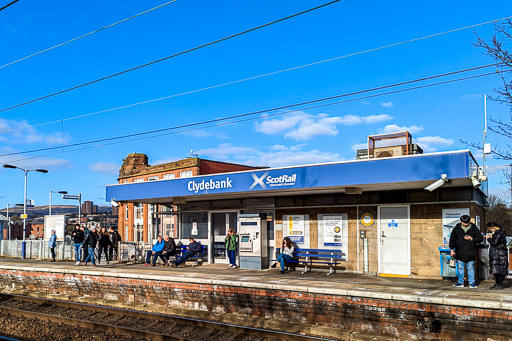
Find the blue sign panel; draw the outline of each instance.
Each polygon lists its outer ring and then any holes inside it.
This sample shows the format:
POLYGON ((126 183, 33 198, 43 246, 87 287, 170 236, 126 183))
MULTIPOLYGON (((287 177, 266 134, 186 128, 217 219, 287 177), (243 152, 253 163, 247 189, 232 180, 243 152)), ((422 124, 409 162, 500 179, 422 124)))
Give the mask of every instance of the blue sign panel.
POLYGON ((125 184, 107 186, 106 195, 107 201, 113 199, 117 201, 132 201, 148 199, 195 196, 208 194, 229 193, 272 191, 292 189, 323 188, 372 184, 429 180, 438 180, 442 174, 447 174, 448 179, 465 178, 469 177, 471 156, 468 151, 418 155, 413 156, 345 162, 295 167, 238 172, 188 178, 125 184))

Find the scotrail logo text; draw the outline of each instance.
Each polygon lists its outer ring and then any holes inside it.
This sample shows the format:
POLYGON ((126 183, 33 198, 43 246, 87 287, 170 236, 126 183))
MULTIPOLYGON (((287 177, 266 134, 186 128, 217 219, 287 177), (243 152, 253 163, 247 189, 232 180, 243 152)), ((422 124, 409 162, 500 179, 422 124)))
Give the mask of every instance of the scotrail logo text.
POLYGON ((221 180, 215 181, 211 179, 208 181, 202 180, 201 182, 197 182, 194 180, 188 182, 188 190, 197 193, 200 191, 212 189, 223 189, 232 188, 232 181, 228 176, 225 180, 221 180))
POLYGON ((295 185, 297 176, 296 174, 287 175, 283 175, 276 177, 268 176, 269 172, 265 172, 264 174, 259 177, 254 173, 250 174, 254 180, 253 184, 248 188, 252 190, 258 185, 263 189, 267 189, 267 186, 271 187, 286 186, 291 186, 295 185))

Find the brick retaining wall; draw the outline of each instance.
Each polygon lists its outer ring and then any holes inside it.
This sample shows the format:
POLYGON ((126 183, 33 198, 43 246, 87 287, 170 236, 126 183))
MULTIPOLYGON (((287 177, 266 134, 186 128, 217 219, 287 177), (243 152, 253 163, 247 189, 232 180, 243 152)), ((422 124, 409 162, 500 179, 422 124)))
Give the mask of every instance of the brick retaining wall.
POLYGON ((245 321, 249 325, 261 327, 279 327, 284 330, 289 326, 302 326, 302 330, 310 333, 342 339, 350 337, 357 339, 360 332, 381 338, 455 340, 487 340, 488 336, 495 340, 508 340, 512 338, 512 309, 494 309, 481 307, 425 303, 348 295, 333 295, 328 288, 315 288, 315 292, 302 291, 280 285, 271 288, 255 283, 232 285, 226 280, 215 283, 200 283, 196 280, 187 281, 157 280, 134 275, 108 274, 81 272, 72 273, 6 269, 0 269, 0 290, 4 292, 13 291, 41 296, 48 295, 74 300, 88 295, 92 298, 103 300, 106 305, 117 301, 129 306, 131 302, 151 306, 153 310, 169 312, 168 306, 177 314, 185 310, 194 310, 193 315, 224 322, 245 321))

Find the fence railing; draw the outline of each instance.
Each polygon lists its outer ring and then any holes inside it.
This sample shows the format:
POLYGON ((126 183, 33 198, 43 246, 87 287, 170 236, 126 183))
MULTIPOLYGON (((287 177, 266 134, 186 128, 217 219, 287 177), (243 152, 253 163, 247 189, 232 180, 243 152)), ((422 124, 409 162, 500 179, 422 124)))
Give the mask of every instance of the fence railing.
MULTIPOLYGON (((42 240, 26 240, 26 247, 25 252, 26 258, 33 259, 51 259, 51 254, 48 245, 48 241, 42 240)), ((22 258, 22 240, 0 240, 0 255, 7 257, 22 258)), ((55 249, 56 258, 62 260, 75 260, 75 254, 72 240, 65 240, 63 241, 57 241, 55 249)))

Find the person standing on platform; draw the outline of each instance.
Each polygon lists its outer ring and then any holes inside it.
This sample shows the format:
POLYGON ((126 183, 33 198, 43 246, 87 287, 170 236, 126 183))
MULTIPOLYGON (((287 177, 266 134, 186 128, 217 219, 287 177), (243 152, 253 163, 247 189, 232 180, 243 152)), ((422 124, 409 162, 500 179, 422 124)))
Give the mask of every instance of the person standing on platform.
POLYGON ((176 245, 174 239, 168 235, 164 235, 164 248, 162 252, 163 255, 165 259, 164 266, 169 266, 169 258, 176 255, 176 245))
POLYGON ((475 272, 474 265, 478 248, 476 245, 483 241, 483 236, 475 224, 471 223, 471 218, 467 215, 463 215, 459 218, 461 222, 454 227, 451 233, 449 244, 451 251, 451 256, 455 258, 458 272, 457 274, 458 280, 454 287, 464 287, 464 276, 465 268, 467 265, 469 288, 478 288, 475 281, 475 272))
POLYGON ((144 265, 147 266, 149 265, 151 257, 151 255, 153 255, 153 259, 151 263, 151 266, 155 266, 157 258, 160 257, 164 264, 165 264, 166 260, 162 253, 164 249, 165 243, 162 238, 163 237, 159 235, 157 240, 153 246, 151 251, 147 251, 146 256, 146 260, 144 265))
POLYGON ((174 261, 173 266, 173 267, 177 267, 178 266, 189 258, 194 256, 196 253, 201 251, 201 244, 192 237, 190 237, 189 240, 190 244, 187 246, 186 250, 179 258, 174 261))
POLYGON ((56 260, 55 250, 56 244, 56 232, 55 230, 51 230, 51 236, 50 236, 48 245, 50 249, 51 257, 52 258, 51 262, 55 262, 56 260))
POLYGON ((118 248, 118 244, 121 240, 121 236, 119 234, 117 230, 110 226, 109 231, 111 245, 109 253, 109 260, 113 260, 114 249, 115 251, 116 257, 119 262, 118 248))
POLYGON ((86 259, 85 257, 85 263, 86 267, 89 261, 91 261, 93 265, 93 267, 96 267, 95 259, 94 254, 94 250, 96 246, 97 242, 96 226, 93 226, 90 232, 85 239, 83 244, 82 247, 83 249, 87 248, 87 252, 88 254, 86 259))
POLYGON ((75 229, 72 234, 74 242, 74 247, 76 259, 76 261, 75 265, 80 265, 81 257, 81 248, 84 238, 84 232, 80 229, 80 225, 76 223, 75 228, 75 229))
POLYGON ((229 262, 229 266, 233 268, 237 268, 236 260, 237 240, 237 236, 234 231, 231 227, 228 231, 227 235, 225 238, 225 248, 228 256, 229 262))
POLYGON ((105 227, 102 227, 98 234, 98 262, 96 263, 100 264, 101 260, 102 253, 105 253, 106 263, 109 264, 109 248, 111 244, 110 236, 105 227))
POLYGON ((502 230, 501 225, 495 222, 490 222, 486 225, 491 232, 492 233, 485 236, 485 237, 490 245, 489 254, 489 264, 490 262, 489 270, 490 274, 494 275, 495 281, 495 285, 489 289, 496 290, 503 290, 503 282, 509 271, 508 252, 505 232, 502 230))
MULTIPOLYGON (((88 252, 88 251, 87 247, 83 248, 85 247, 81 247, 82 256, 81 259, 83 261, 87 258, 88 252)), ((80 227, 80 229, 83 233, 84 237, 84 242, 85 240, 85 239, 88 235, 90 233, 89 229, 85 228, 82 224, 80 227)), ((83 246, 83 242, 82 245, 83 246)), ((79 263, 78 265, 80 265, 79 263)))

